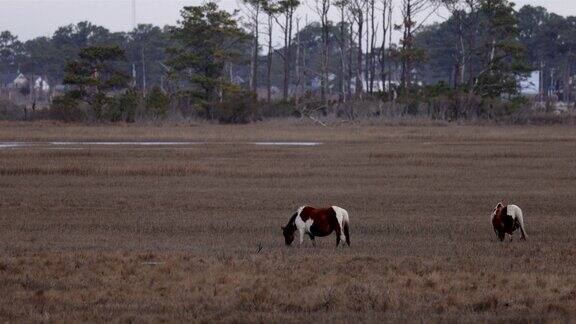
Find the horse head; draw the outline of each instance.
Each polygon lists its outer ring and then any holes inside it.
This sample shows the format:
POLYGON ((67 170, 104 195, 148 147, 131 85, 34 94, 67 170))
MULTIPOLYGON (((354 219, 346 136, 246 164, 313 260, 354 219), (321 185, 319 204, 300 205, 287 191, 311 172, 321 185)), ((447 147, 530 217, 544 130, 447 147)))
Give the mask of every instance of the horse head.
POLYGON ((299 212, 295 212, 291 217, 286 226, 281 226, 285 240, 285 244, 288 246, 289 245, 294 241, 295 237, 295 233, 296 229, 295 220, 299 212))
POLYGON ((493 210, 492 217, 493 217, 500 214, 503 208, 507 206, 506 205, 504 201, 500 201, 493 210))
POLYGON ((295 227, 290 225, 280 227, 282 228, 282 229, 285 240, 285 244, 288 245, 292 245, 290 244, 294 241, 295 235, 295 227))

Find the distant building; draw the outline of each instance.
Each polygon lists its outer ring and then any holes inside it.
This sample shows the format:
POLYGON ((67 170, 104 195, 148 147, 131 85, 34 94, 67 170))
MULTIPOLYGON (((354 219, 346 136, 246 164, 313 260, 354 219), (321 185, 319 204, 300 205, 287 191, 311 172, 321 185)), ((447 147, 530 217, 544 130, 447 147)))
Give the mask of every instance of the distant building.
MULTIPOLYGON (((312 91, 316 91, 320 90, 322 83, 321 85, 322 78, 320 77, 315 77, 311 79, 310 83, 310 87, 312 91)), ((331 90, 334 88, 333 82, 335 81, 337 77, 335 74, 331 73, 329 74, 328 75, 328 89, 331 90)))
POLYGON ((45 93, 49 92, 51 87, 45 79, 41 77, 37 77, 34 83, 34 89, 37 91, 45 92, 45 93))
POLYGON ((18 105, 32 105, 37 108, 41 108, 48 105, 52 98, 52 88, 46 79, 40 76, 28 76, 19 71, 14 73, 6 72, 0 74, 0 98, 8 100, 18 105))
MULTIPOLYGON (((394 80, 390 81, 386 80, 384 83, 382 80, 375 79, 373 83, 373 88, 375 92, 386 90, 384 91, 389 91, 399 86, 400 84, 399 82, 394 80)), ((364 77, 363 77, 361 81, 363 91, 366 92, 369 88, 369 81, 368 83, 364 77)), ((351 81, 351 90, 353 94, 356 90, 356 78, 354 77, 351 81)), ((416 84, 421 85, 421 81, 416 84)))
POLYGON ((24 74, 20 73, 18 73, 16 78, 13 80, 9 86, 9 87, 16 88, 21 88, 27 85, 28 83, 28 79, 24 74))
POLYGON ((532 71, 529 76, 520 80, 520 91, 523 95, 534 96, 538 95, 540 92, 540 71, 532 71))

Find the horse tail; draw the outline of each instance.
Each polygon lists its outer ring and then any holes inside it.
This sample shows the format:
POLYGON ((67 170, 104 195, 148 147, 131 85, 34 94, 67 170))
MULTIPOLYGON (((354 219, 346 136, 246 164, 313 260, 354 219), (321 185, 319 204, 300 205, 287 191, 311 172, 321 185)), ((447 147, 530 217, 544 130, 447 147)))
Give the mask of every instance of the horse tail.
POLYGON ((343 227, 343 231, 345 236, 347 245, 350 246, 350 240, 349 227, 349 223, 347 219, 344 223, 343 227))
POLYGON ((518 208, 518 213, 517 218, 520 228, 522 239, 527 240, 527 235, 525 231, 525 227, 523 219, 523 215, 522 211, 518 208))
POLYGON ((342 221, 343 231, 347 245, 350 246, 350 242, 349 225, 349 217, 348 212, 344 209, 341 208, 342 216, 342 221))

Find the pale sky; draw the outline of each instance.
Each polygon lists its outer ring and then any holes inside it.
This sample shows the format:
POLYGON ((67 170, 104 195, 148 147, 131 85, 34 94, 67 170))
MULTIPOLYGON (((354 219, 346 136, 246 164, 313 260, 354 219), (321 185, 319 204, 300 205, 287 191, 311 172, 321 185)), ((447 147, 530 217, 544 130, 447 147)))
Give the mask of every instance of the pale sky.
MULTIPOLYGON (((8 30, 19 36, 20 40, 26 40, 40 36, 51 36, 56 29, 61 26, 86 20, 114 31, 128 31, 132 28, 131 0, 0 0, 0 31, 8 30)), ((136 18, 136 23, 151 23, 157 25, 175 24, 179 17, 180 10, 183 6, 201 4, 203 0, 135 0, 137 5, 136 18)), ((566 16, 572 15, 576 16, 576 0, 516 0, 517 8, 526 4, 539 5, 545 7, 550 11, 566 16)), ((303 19, 316 20, 315 13, 305 4, 298 13, 303 19)), ((219 5, 224 9, 231 10, 238 7, 238 0, 218 0, 219 5)), ((434 20, 439 20, 440 16, 430 18, 434 20)), ((313 0, 307 1, 313 3, 313 0)))

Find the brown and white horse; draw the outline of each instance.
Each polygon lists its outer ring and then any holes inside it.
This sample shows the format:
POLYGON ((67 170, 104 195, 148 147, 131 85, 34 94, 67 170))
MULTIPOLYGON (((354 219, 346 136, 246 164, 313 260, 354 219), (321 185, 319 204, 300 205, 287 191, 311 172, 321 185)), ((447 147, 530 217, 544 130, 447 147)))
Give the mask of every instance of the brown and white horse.
POLYGON ((506 235, 506 234, 510 235, 510 240, 512 240, 512 236, 514 232, 519 228, 521 232, 521 239, 526 240, 527 236, 525 230, 522 210, 518 206, 514 205, 506 205, 502 202, 499 202, 497 206, 494 209, 491 217, 491 221, 495 232, 500 241, 503 241, 506 235))
POLYGON ((336 246, 338 246, 341 240, 345 240, 348 246, 350 246, 349 224, 349 218, 348 213, 345 209, 335 206, 327 208, 315 208, 307 206, 302 206, 291 217, 287 225, 282 227, 286 245, 290 245, 295 238, 295 233, 298 232, 300 245, 302 244, 306 233, 315 244, 315 237, 324 237, 329 236, 332 232, 336 232, 336 246))

